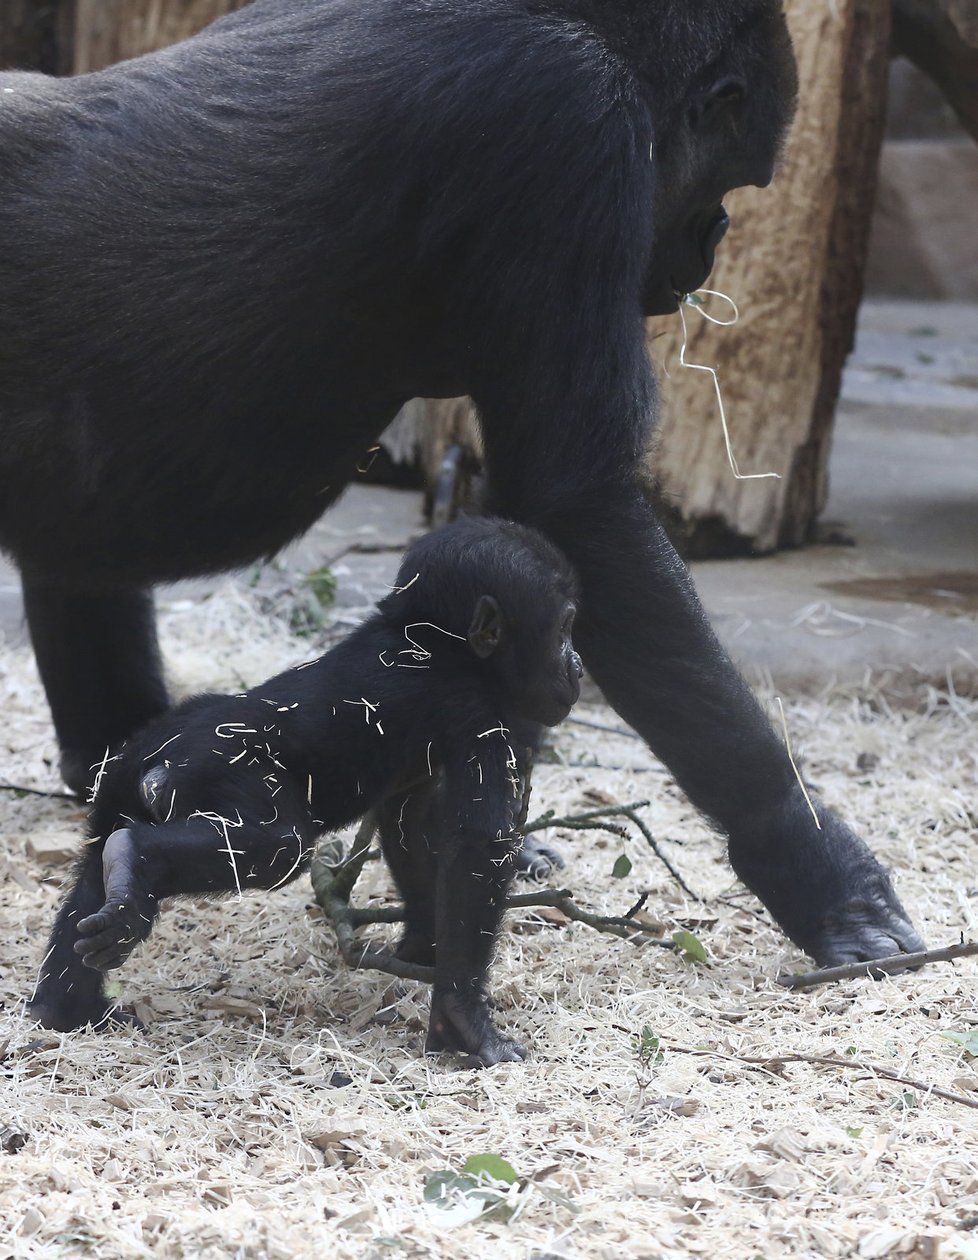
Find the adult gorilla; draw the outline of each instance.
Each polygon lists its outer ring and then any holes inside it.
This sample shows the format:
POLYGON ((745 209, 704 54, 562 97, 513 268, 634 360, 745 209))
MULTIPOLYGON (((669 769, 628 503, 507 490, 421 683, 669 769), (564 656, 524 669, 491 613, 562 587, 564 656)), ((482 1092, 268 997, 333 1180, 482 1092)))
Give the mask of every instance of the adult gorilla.
POLYGON ((179 46, 75 80, 0 74, 0 539, 21 565, 30 629, 59 736, 66 780, 78 788, 106 749, 165 706, 148 589, 152 583, 234 566, 275 549, 307 528, 343 489, 368 444, 409 397, 472 394, 480 409, 496 511, 541 527, 572 557, 584 589, 578 638, 589 669, 614 705, 672 769, 694 803, 729 834, 731 863, 796 942, 824 964, 918 948, 920 942, 872 853, 822 806, 817 830, 780 741, 712 635, 687 576, 637 483, 655 404, 641 316, 670 310, 707 276, 726 221, 720 198, 735 185, 767 183, 796 92, 793 62, 778 0, 260 0, 179 46))

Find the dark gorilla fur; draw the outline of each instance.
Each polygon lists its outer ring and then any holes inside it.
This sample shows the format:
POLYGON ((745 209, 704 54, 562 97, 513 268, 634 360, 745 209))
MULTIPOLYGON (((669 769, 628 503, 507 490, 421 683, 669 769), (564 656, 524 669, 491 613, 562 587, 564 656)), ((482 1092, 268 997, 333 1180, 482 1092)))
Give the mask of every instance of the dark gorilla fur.
POLYGON ((778 0, 260 0, 180 45, 73 81, 0 74, 0 319, 0 540, 22 567, 31 634, 59 736, 67 781, 79 787, 104 752, 166 706, 148 591, 152 583, 225 568, 273 551, 308 527, 350 481, 362 452, 409 397, 472 394, 481 413, 494 511, 538 526, 566 552, 582 580, 581 651, 609 700, 663 758, 693 802, 728 834, 732 865, 796 942, 824 964, 920 946, 886 875, 865 845, 823 806, 816 829, 781 742, 719 646, 638 479, 655 409, 642 314, 675 309, 676 294, 702 284, 725 226, 721 197, 735 185, 768 183, 796 90, 794 64, 778 0))
POLYGON ((240 695, 202 695, 187 701, 128 740, 100 776, 85 846, 74 886, 59 913, 30 1010, 44 1025, 63 1030, 120 1017, 104 992, 101 972, 120 966, 152 929, 162 897, 277 888, 307 869, 316 838, 377 810, 385 855, 405 901, 406 923, 398 955, 435 967, 427 1048, 463 1050, 485 1065, 524 1057, 523 1049, 497 1032, 488 1010, 487 973, 517 850, 527 794, 526 767, 541 727, 562 721, 578 697, 581 665, 570 640, 578 587, 567 561, 537 532, 502 521, 474 520, 447 526, 414 545, 405 556, 395 589, 364 624, 323 657, 277 676, 240 695))

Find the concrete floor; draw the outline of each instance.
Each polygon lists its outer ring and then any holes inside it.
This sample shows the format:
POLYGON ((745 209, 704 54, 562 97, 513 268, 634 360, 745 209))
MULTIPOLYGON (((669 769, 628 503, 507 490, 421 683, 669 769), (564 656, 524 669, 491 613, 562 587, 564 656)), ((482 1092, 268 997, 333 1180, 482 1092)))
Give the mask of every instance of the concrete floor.
MULTIPOLYGON (((863 307, 858 343, 846 374, 831 463, 831 496, 824 518, 823 537, 849 537, 854 545, 822 545, 761 559, 702 562, 693 567, 698 587, 722 639, 748 673, 768 672, 778 686, 796 690, 830 681, 861 682, 867 671, 944 682, 950 670, 959 689, 978 680, 978 305, 869 302, 863 307)), ((355 486, 315 529, 282 557, 285 567, 303 572, 329 563, 337 577, 340 617, 352 620, 391 583, 403 545, 424 527, 418 493, 355 486)), ((23 619, 16 573, 0 559, 0 630, 11 644, 23 640, 23 619)), ((184 598, 209 586, 207 581, 181 584, 160 598, 184 598)))
POLYGON ((978 305, 867 302, 862 309, 857 344, 845 375, 830 465, 830 497, 821 523, 820 536, 850 538, 855 545, 821 545, 756 560, 703 562, 693 567, 699 590, 729 648, 744 667, 769 669, 777 682, 797 688, 834 678, 844 682, 859 681, 868 669, 942 681, 950 668, 958 686, 978 679, 978 305))

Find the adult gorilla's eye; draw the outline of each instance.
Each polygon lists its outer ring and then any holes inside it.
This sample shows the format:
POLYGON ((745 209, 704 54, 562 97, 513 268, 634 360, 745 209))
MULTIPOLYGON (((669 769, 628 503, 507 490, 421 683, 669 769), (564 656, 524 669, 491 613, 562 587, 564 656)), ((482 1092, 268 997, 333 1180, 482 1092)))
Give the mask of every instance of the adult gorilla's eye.
POLYGON ((725 114, 732 108, 742 103, 747 97, 747 85, 745 80, 735 75, 727 75, 713 83, 691 110, 691 120, 694 125, 719 113, 725 114))
POLYGON ((746 85, 742 79, 730 77, 720 81, 715 87, 711 95, 712 100, 718 103, 729 104, 737 103, 746 99, 746 85))

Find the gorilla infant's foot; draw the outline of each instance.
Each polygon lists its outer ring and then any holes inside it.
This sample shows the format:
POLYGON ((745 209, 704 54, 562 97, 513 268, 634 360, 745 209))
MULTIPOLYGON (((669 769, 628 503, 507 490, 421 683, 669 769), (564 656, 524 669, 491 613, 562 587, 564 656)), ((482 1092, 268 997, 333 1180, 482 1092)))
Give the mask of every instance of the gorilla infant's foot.
POLYGON ((423 966, 434 966, 435 960, 435 946, 430 933, 423 933, 406 930, 403 934, 394 951, 395 957, 402 961, 423 966))
POLYGON ((731 837, 730 858, 737 874, 765 904, 788 935, 821 966, 834 966, 924 950, 925 946, 895 892, 888 875, 865 844, 832 813, 818 804, 820 830, 816 830, 807 804, 799 793, 775 819, 766 820, 757 829, 767 842, 758 844, 757 834, 747 843, 731 837))
POLYGON ((531 837, 525 837, 521 846, 514 854, 514 863, 515 873, 519 876, 542 882, 548 879, 554 872, 563 868, 565 864, 562 856, 557 850, 531 837))
POLYGON ((446 1050, 467 1054, 476 1066, 489 1067, 502 1062, 520 1062, 528 1058, 526 1049, 514 1041, 503 1036, 494 1026, 485 999, 474 997, 462 998, 457 991, 439 992, 433 990, 428 1034, 424 1053, 436 1053, 446 1050))
POLYGON ((124 828, 112 833, 105 842, 102 855, 103 873, 106 901, 99 911, 80 920, 76 926, 79 937, 74 946, 74 951, 88 967, 102 972, 122 966, 136 946, 149 936, 157 910, 156 898, 141 890, 137 882, 136 869, 139 855, 130 829, 124 828))

